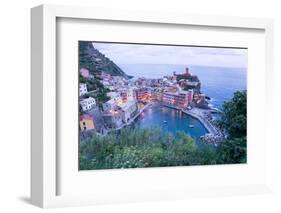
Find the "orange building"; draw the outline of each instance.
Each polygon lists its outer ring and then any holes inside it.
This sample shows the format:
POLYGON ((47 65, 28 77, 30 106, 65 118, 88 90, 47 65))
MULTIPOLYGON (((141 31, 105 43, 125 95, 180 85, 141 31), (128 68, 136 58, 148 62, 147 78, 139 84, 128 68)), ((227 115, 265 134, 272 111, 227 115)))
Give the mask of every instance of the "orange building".
POLYGON ((185 91, 169 92, 165 92, 163 93, 162 102, 163 104, 172 106, 181 108, 185 108, 189 106, 189 104, 192 100, 193 96, 193 91, 191 90, 189 91, 185 91))
POLYGON ((87 114, 84 114, 80 116, 80 130, 82 131, 91 130, 95 128, 93 118, 87 114))
POLYGON ((149 97, 149 93, 147 88, 137 88, 139 89, 135 89, 134 92, 136 100, 141 101, 148 101, 149 97))

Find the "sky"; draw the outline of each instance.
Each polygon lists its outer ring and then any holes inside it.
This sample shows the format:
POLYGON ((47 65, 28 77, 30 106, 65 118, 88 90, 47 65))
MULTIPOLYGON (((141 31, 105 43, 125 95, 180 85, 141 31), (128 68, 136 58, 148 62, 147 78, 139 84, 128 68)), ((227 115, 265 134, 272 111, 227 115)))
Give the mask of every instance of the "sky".
POLYGON ((247 49, 220 48, 177 46, 151 45, 126 44, 106 43, 99 43, 93 42, 94 47, 118 65, 119 64, 180 64, 189 65, 204 66, 246 68, 247 66, 247 49))

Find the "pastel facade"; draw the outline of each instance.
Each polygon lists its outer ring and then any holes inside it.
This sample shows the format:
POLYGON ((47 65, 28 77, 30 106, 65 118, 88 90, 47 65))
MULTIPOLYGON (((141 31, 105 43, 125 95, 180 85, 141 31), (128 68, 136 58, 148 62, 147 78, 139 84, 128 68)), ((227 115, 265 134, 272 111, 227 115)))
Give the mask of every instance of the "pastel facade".
POLYGON ((147 101, 149 97, 148 89, 144 87, 143 88, 139 88, 134 90, 134 92, 136 100, 141 101, 147 101))
POLYGON ((94 98, 93 97, 89 97, 89 98, 84 99, 80 101, 80 105, 81 105, 83 111, 86 111, 91 109, 96 106, 96 102, 94 98))
POLYGON ((83 133, 83 131, 91 130, 95 129, 94 121, 93 121, 92 117, 87 114, 84 114, 80 116, 80 129, 83 133))
POLYGON ((121 105, 120 107, 122 111, 122 119, 124 122, 128 122, 136 113, 138 108, 137 106, 137 102, 135 101, 129 101, 131 102, 127 102, 121 105))
POLYGON ((189 106, 189 102, 191 102, 193 94, 192 95, 191 89, 190 91, 186 91, 168 92, 164 92, 163 95, 162 100, 163 104, 164 104, 180 108, 185 108, 189 106))
POLYGON ((188 92, 188 101, 189 103, 193 101, 194 91, 191 89, 189 89, 188 92))
POLYGON ((90 74, 89 70, 85 68, 81 68, 80 71, 80 75, 84 77, 85 78, 89 78, 90 74))
POLYGON ((103 104, 103 109, 105 112, 109 112, 115 109, 117 105, 115 101, 112 99, 110 99, 110 100, 104 103, 103 104))
POLYGON ((156 101, 160 100, 159 97, 160 99, 159 94, 159 92, 155 90, 152 90, 150 96, 150 100, 152 101, 156 101))
POLYGON ((124 89, 120 91, 120 95, 122 98, 123 103, 130 101, 133 101, 135 99, 134 96, 134 90, 131 88, 127 88, 129 89, 124 89))
POLYGON ((87 89, 87 85, 84 83, 80 83, 79 86, 79 95, 82 96, 88 93, 87 89))
POLYGON ((104 103, 103 106, 103 110, 107 112, 114 110, 115 110, 115 108, 119 105, 123 103, 122 97, 121 96, 119 92, 110 92, 106 94, 108 95, 106 96, 110 97, 110 100, 104 103))
POLYGON ((122 98, 119 92, 108 92, 107 95, 112 100, 116 103, 116 105, 122 104, 123 100, 122 102, 122 98))

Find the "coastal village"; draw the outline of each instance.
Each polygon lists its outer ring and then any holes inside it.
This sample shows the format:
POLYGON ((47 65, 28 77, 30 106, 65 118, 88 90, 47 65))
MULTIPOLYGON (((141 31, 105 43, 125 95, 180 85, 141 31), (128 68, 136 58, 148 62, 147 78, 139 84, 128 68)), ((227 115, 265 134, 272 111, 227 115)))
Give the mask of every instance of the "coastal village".
MULTIPOLYGON (((79 41, 79 65, 76 72, 79 77, 79 83, 77 88, 78 108, 77 122, 79 130, 79 170, 119 169, 203 165, 247 163, 247 100, 246 81, 246 69, 237 69, 232 67, 198 66, 184 57, 177 62, 168 59, 172 53, 180 57, 181 52, 194 47, 149 46, 140 44, 106 43, 87 41, 79 41), (167 50, 164 55, 162 53, 163 49, 167 50)), ((220 49, 203 49, 211 53, 226 53, 220 49)), ((203 60, 206 58, 199 53, 198 57, 203 60)))
MULTIPOLYGON (((158 79, 142 78, 135 79, 126 76, 114 75, 104 71, 92 73, 86 68, 82 67, 79 71, 80 76, 83 80, 79 85, 80 117, 79 126, 80 124, 80 138, 86 138, 94 133, 102 136, 114 131, 119 130, 133 123, 136 118, 145 110, 155 103, 160 104, 165 107, 173 108, 189 115, 199 120, 206 129, 208 133, 201 138, 207 143, 218 144, 223 138, 223 132, 214 125, 212 113, 214 113, 218 110, 209 107, 208 100, 210 99, 201 92, 201 84, 200 79, 187 68, 178 74, 175 70, 170 76, 164 76, 158 79), (91 86, 88 82, 97 81, 104 87, 105 94, 105 98, 102 99, 96 94, 98 90, 91 90, 91 86)), ((97 57, 96 62, 100 62, 97 57)), ((191 124, 189 128, 194 128, 191 124)))

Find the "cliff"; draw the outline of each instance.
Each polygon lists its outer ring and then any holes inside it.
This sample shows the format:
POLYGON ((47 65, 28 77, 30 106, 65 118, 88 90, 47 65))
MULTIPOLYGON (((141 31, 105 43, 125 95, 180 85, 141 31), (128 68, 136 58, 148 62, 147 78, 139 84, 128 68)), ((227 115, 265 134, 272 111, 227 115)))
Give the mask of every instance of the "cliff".
POLYGON ((127 74, 121 70, 123 69, 120 68, 112 61, 96 49, 94 47, 92 43, 93 42, 85 41, 79 41, 79 71, 81 68, 85 68, 89 70, 91 74, 95 75, 99 74, 103 72, 107 73, 113 76, 121 76, 127 79, 131 77, 127 75, 125 75, 127 74))

